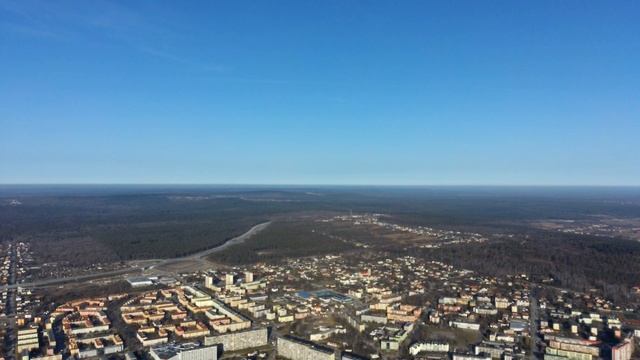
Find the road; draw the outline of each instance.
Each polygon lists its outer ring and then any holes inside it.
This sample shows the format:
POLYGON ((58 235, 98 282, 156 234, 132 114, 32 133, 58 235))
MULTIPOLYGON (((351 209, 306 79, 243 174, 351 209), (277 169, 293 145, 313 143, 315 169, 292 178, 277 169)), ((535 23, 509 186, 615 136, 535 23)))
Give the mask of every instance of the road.
MULTIPOLYGON (((14 288, 9 288, 7 294, 6 312, 7 318, 7 333, 5 339, 5 345, 7 359, 15 359, 15 348, 17 340, 17 332, 15 320, 16 310, 16 295, 17 290, 14 288)), ((17 281, 17 245, 15 242, 11 247, 8 285, 10 286, 14 285, 17 281)))
POLYGON ((530 305, 530 325, 531 345, 531 349, 530 360, 536 360, 543 357, 539 352, 542 340, 538 331, 539 313, 539 307, 537 298, 538 288, 536 284, 531 284, 530 305))
POLYGON ((89 274, 75 276, 63 278, 47 279, 21 283, 16 283, 0 287, 0 291, 6 289, 26 288, 43 287, 51 286, 80 281, 96 279, 120 275, 136 273, 140 273, 141 269, 134 267, 130 268, 104 272, 89 274))
POLYGON ((203 259, 209 255, 219 252, 231 246, 242 243, 254 235, 260 232, 269 226, 272 222, 268 221, 268 222, 261 223, 254 226, 244 233, 227 241, 222 244, 212 248, 186 256, 168 259, 158 259, 158 263, 151 266, 150 269, 156 267, 167 265, 183 261, 190 261, 203 259))
POLYGON ((242 243, 252 236, 263 230, 271 224, 270 221, 255 225, 246 232, 229 240, 222 244, 212 248, 186 256, 168 259, 155 259, 140 261, 133 261, 131 267, 124 269, 75 276, 63 278, 39 280, 17 284, 15 281, 8 285, 0 286, 0 291, 15 289, 18 287, 25 288, 44 287, 76 282, 110 277, 128 274, 141 274, 143 270, 149 270, 161 266, 168 265, 185 261, 202 260, 207 256, 225 249, 233 245, 242 243), (142 263, 151 265, 144 267, 140 266, 142 263))

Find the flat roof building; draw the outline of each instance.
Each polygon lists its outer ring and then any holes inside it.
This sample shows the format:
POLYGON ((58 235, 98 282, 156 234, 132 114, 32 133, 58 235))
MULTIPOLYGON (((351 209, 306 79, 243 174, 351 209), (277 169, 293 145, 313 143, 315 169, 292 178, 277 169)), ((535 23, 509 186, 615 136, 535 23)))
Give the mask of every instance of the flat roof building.
POLYGON ((200 347, 198 344, 193 343, 179 344, 171 343, 153 347, 150 350, 150 354, 154 360, 217 360, 218 354, 218 349, 216 345, 200 347))

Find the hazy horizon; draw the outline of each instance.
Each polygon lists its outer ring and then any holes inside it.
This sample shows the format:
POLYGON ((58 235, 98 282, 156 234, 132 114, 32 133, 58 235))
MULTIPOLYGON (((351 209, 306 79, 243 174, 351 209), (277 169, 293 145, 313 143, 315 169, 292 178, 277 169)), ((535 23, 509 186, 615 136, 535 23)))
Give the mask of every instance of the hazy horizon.
POLYGON ((124 194, 131 195, 166 194, 228 194, 281 192, 286 193, 327 194, 336 193, 386 194, 412 194, 430 197, 530 197, 601 199, 611 200, 618 199, 635 202, 640 201, 640 186, 535 186, 513 185, 506 186, 494 185, 383 185, 325 184, 0 184, 0 198, 6 198, 26 196, 80 196, 124 194))
POLYGON ((172 183, 154 182, 114 182, 110 183, 106 182, 70 182, 48 183, 44 182, 40 183, 4 183, 0 182, 0 187, 17 187, 21 186, 32 187, 47 187, 76 186, 80 187, 87 186, 133 186, 146 187, 161 186, 190 187, 194 186, 213 187, 386 187, 445 188, 449 187, 458 188, 528 188, 640 188, 640 184, 488 184, 467 184, 463 183, 457 184, 415 184, 383 183, 379 184, 373 183, 265 183, 227 183, 205 182, 200 183, 196 182, 176 182, 172 183))
POLYGON ((498 188, 502 187, 509 188, 542 188, 546 187, 551 188, 640 188, 640 184, 504 184, 480 183, 476 184, 470 183, 433 183, 415 184, 409 183, 405 184, 399 183, 247 183, 243 183, 189 182, 177 182, 173 183, 153 182, 55 182, 48 183, 46 182, 36 183, 37 182, 12 183, 0 183, 0 186, 174 186, 178 187, 185 186, 235 187, 461 187, 498 188))

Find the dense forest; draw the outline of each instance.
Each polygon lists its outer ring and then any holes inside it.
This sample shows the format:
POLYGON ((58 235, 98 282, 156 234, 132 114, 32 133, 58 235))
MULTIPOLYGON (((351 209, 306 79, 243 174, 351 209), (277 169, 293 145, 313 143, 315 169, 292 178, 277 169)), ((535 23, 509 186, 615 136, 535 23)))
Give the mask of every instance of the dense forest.
POLYGON ((231 238, 244 232, 257 223, 262 222, 278 214, 299 210, 296 203, 284 203, 248 201, 233 197, 207 198, 178 197, 156 194, 134 195, 39 197, 22 198, 19 206, 0 206, 0 240, 26 240, 37 244, 33 247, 45 261, 72 260, 79 264, 100 261, 177 257, 216 246, 231 238))
POLYGON ((599 288, 609 297, 619 301, 625 300, 631 295, 628 288, 640 284, 640 242, 622 239, 539 231, 533 231, 527 236, 479 244, 475 243, 424 250, 422 256, 480 272, 485 274, 498 275, 522 273, 540 278, 554 278, 553 284, 581 291, 585 291, 591 288, 599 288))
POLYGON ((516 232, 521 240, 437 249, 425 255, 469 268, 487 272, 524 272, 553 275, 560 283, 581 287, 591 286, 593 282, 627 284, 639 282, 638 244, 621 239, 561 236, 556 233, 533 230, 526 226, 527 221, 542 219, 587 219, 595 214, 621 218, 640 218, 640 189, 636 188, 404 187, 163 187, 122 186, 118 187, 83 186, 38 187, 0 186, 0 241, 30 240, 40 261, 72 261, 78 265, 131 259, 176 257, 213 247, 249 229, 252 225, 268 220, 278 220, 258 237, 251 239, 242 247, 232 247, 216 255, 215 261, 238 263, 350 250, 352 246, 322 231, 313 232, 315 224, 285 220, 307 214, 385 213, 393 215, 393 222, 463 229, 478 229, 484 232, 516 232))

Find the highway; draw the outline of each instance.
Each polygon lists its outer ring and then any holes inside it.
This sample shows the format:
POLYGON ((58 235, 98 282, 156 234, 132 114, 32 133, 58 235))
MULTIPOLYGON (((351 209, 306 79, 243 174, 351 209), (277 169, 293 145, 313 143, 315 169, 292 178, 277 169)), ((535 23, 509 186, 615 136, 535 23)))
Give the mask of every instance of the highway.
POLYGON ((26 288, 45 287, 80 281, 96 279, 120 275, 136 273, 140 273, 142 270, 136 267, 131 267, 133 268, 122 269, 104 272, 89 274, 75 276, 62 278, 46 279, 22 283, 14 283, 9 285, 1 286, 0 291, 6 289, 26 288))

